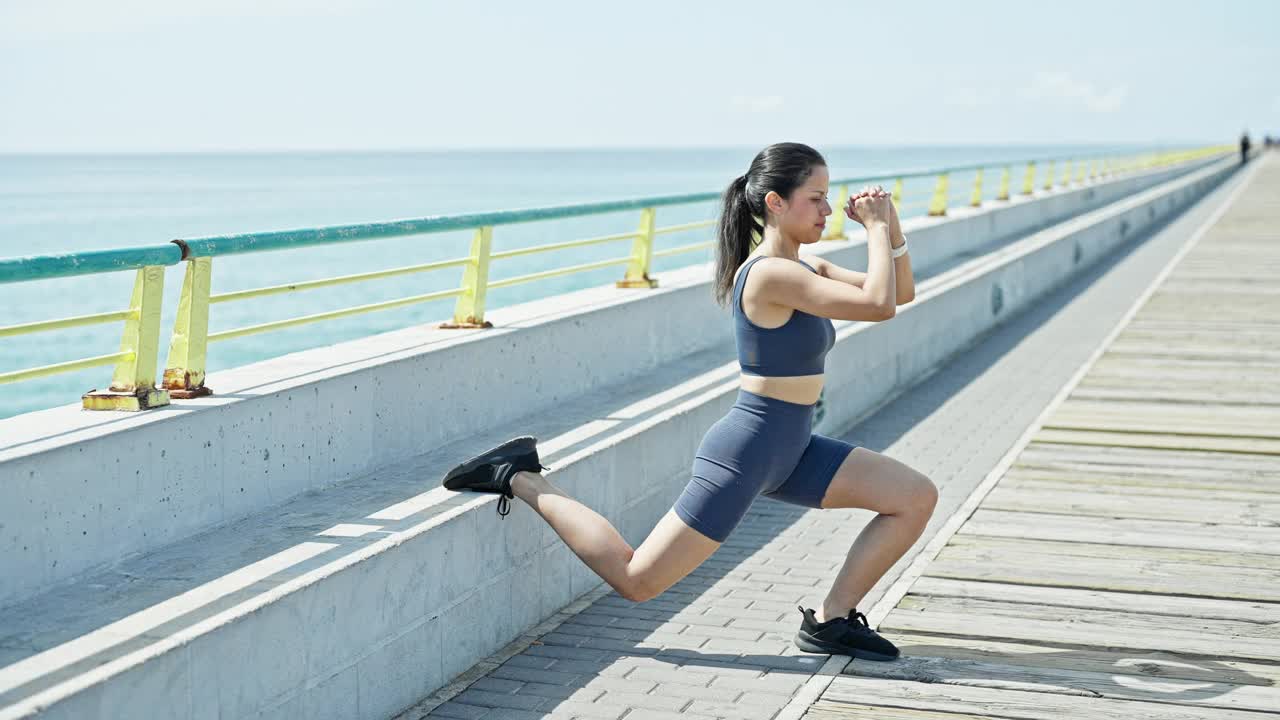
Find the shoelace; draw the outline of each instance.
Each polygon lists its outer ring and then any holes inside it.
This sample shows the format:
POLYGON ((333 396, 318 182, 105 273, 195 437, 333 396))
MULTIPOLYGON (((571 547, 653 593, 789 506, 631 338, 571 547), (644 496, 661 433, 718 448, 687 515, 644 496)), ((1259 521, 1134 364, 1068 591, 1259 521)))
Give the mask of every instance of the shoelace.
POLYGON ((856 609, 851 610, 847 617, 850 625, 854 625, 856 621, 865 627, 869 630, 869 623, 867 617, 862 613, 856 610, 856 609))
MULTIPOLYGON (((510 499, 514 499, 514 495, 511 490, 509 480, 507 481, 505 491, 500 494, 497 510, 499 515, 504 518, 510 513, 510 499)), ((551 470, 547 466, 539 464, 540 470, 551 470)))

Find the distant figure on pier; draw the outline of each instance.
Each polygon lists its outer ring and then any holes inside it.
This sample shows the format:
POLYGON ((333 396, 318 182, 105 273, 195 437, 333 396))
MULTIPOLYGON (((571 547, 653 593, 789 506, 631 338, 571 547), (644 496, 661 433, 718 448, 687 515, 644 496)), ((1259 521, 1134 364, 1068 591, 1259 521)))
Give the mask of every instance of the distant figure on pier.
POLYGON ((1240 141, 1241 164, 1247 162, 1249 150, 1251 146, 1249 135, 1247 129, 1242 134, 1240 141))
POLYGON ((741 368, 737 401, 706 433, 693 458, 689 481, 681 495, 640 546, 633 549, 609 521, 544 478, 534 436, 519 436, 452 469, 442 481, 447 489, 499 493, 498 513, 510 512, 507 500, 517 496, 545 519, 573 552, 623 597, 637 603, 654 598, 694 570, 723 544, 758 495, 811 508, 866 508, 878 513, 857 537, 820 608, 797 607, 802 616, 794 642, 803 651, 886 661, 899 657, 898 647, 877 633, 855 606, 919 537, 934 509, 938 490, 928 477, 900 462, 866 448, 812 432, 816 403, 823 387, 827 352, 836 344, 833 320, 886 321, 895 316, 895 307, 914 299, 914 283, 906 243, 889 193, 879 186, 863 188, 841 210, 867 230, 867 272, 845 269, 820 256, 801 257, 800 247, 821 241, 830 213, 828 165, 816 149, 796 143, 780 143, 761 150, 746 173, 732 180, 723 197, 714 288, 716 299, 730 306, 741 368))

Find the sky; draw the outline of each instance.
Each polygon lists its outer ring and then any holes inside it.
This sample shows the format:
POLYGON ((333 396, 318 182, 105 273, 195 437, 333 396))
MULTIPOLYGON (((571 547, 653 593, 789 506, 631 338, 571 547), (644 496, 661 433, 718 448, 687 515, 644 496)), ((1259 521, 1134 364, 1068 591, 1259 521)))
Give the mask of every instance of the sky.
POLYGON ((932 0, 804 3, 748 0, 644 0, 639 2, 355 0, 0 0, 0 152, 144 152, 502 148, 756 146, 788 138, 817 145, 1072 144, 1235 142, 1242 130, 1280 135, 1280 4, 1275 0, 1077 0, 1062 2, 932 0))

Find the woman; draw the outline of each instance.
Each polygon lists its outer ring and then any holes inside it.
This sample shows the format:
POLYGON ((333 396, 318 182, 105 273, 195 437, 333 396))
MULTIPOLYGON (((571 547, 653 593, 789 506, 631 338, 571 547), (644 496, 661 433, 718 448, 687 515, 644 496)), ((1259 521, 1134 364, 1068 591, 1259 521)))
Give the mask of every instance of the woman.
POLYGON ((800 261, 799 246, 817 242, 832 211, 827 199, 829 176, 821 154, 803 144, 781 143, 763 149, 725 192, 719 227, 715 299, 731 302, 742 374, 737 404, 705 434, 692 466, 692 478, 677 501, 638 548, 632 549, 605 518, 573 499, 543 477, 533 437, 518 437, 451 470, 443 481, 446 488, 500 493, 499 514, 509 513, 508 498, 519 497, 537 511, 580 558, 623 597, 638 603, 655 597, 691 572, 720 547, 758 494, 813 508, 867 508, 879 513, 856 538, 820 609, 804 609, 795 643, 801 650, 879 660, 896 659, 898 648, 871 629, 856 604, 922 533, 936 503, 937 489, 927 477, 883 455, 811 432, 813 410, 823 387, 825 355, 835 342, 831 319, 881 321, 894 317, 896 305, 911 301, 915 289, 896 212, 882 187, 867 188, 850 199, 845 214, 865 227, 868 235, 868 269, 865 274, 841 268, 822 258, 800 261))

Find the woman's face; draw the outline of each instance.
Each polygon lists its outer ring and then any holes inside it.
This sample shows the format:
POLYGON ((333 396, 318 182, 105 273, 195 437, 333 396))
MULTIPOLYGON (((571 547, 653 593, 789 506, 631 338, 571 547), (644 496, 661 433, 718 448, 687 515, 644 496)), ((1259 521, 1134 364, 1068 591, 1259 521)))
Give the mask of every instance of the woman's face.
POLYGON ((784 200, 778 197, 778 202, 769 205, 780 232, 785 236, 806 244, 819 241, 825 229, 825 219, 833 212, 827 197, 829 186, 829 178, 828 169, 824 166, 815 166, 804 184, 794 190, 790 197, 784 200))

